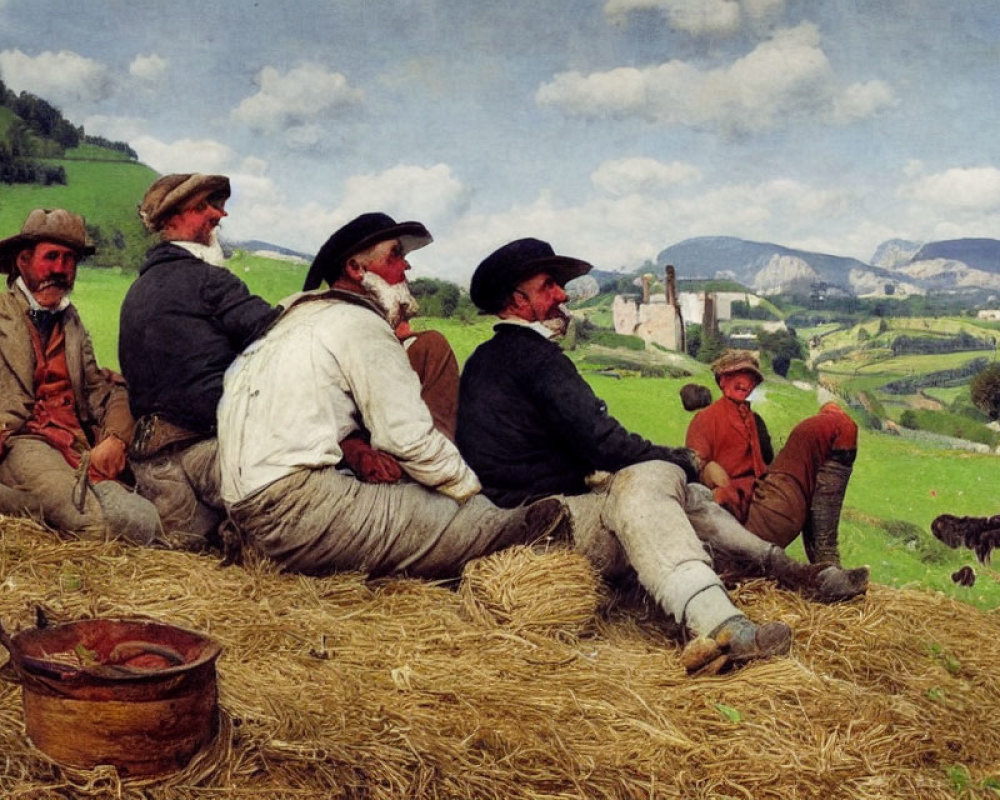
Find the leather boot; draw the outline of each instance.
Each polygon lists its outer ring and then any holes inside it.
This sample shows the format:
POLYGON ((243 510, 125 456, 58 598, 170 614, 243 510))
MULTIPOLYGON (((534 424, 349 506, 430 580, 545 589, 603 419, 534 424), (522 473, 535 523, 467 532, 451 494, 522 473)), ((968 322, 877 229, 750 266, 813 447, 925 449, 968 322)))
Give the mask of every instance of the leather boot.
POLYGON ((934 519, 930 528, 935 537, 951 548, 965 547, 974 551, 980 563, 988 563, 993 549, 1000 546, 1000 515, 985 517, 956 516, 945 514, 934 519))
POLYGON ((753 623, 745 616, 741 614, 727 619, 707 636, 698 637, 687 645, 681 655, 681 661, 688 673, 695 676, 713 675, 741 665, 752 660, 788 654, 792 641, 792 629, 784 622, 753 623))
POLYGON ((822 464, 817 472, 816 483, 811 504, 803 531, 803 543, 807 557, 812 564, 824 563, 841 566, 838 543, 838 528, 842 506, 848 483, 853 467, 831 458, 822 464))
POLYGON ((773 545, 768 555, 765 574, 777 581, 780 586, 796 591, 809 600, 828 604, 848 600, 866 593, 869 581, 869 567, 861 567, 848 570, 827 563, 805 564, 796 561, 787 555, 784 550, 773 545))

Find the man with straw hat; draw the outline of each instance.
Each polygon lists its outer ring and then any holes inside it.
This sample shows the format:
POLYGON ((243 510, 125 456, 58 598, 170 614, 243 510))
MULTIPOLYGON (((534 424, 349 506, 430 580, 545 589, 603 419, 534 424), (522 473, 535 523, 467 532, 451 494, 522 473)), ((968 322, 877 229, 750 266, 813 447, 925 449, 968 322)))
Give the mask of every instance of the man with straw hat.
POLYGON ((858 595, 867 584, 867 571, 849 574, 833 567, 820 574, 753 536, 713 501, 708 490, 695 484, 698 466, 691 451, 658 446, 620 426, 553 340, 565 330, 566 282, 591 270, 590 263, 558 254, 544 241, 527 237, 502 246, 480 263, 471 280, 471 300, 484 312, 499 316, 494 337, 479 347, 465 364, 461 380, 457 440, 461 451, 483 483, 485 493, 500 505, 511 507, 546 496, 559 496, 570 508, 574 548, 588 556, 607 577, 615 578, 631 569, 660 606, 697 637, 682 658, 690 671, 716 671, 724 666, 789 652, 792 630, 782 622, 753 623, 733 605, 705 547, 822 600, 833 601, 858 595))
POLYGON ((804 547, 810 562, 840 565, 838 526, 843 501, 857 451, 857 424, 834 402, 823 404, 819 413, 800 422, 790 433, 787 443, 775 457, 764 420, 752 411, 749 396, 764 379, 757 358, 747 350, 728 350, 711 365, 715 379, 724 394, 710 406, 696 414, 689 425, 685 442, 701 459, 700 479, 713 490, 714 498, 754 534, 784 549, 802 531, 804 547))
POLYGON ((79 535, 120 536, 143 544, 151 542, 160 527, 155 507, 117 481, 126 466, 126 448, 132 437, 133 421, 122 379, 98 367, 89 335, 69 297, 75 283, 78 262, 93 253, 83 217, 62 209, 35 209, 29 214, 20 233, 0 241, 0 268, 7 273, 8 291, 0 296, 0 481, 7 489, 0 497, 5 513, 27 511, 57 530, 79 535))
POLYGON ((360 216, 333 234, 317 255, 309 272, 330 286, 290 298, 281 318, 237 358, 228 372, 217 415, 222 494, 232 519, 251 546, 286 570, 318 575, 340 570, 358 570, 373 574, 399 573, 432 578, 457 576, 466 561, 509 545, 525 543, 554 534, 565 521, 565 507, 556 499, 509 510, 500 509, 480 494, 480 484, 451 441, 435 428, 417 377, 395 332, 406 299, 406 254, 431 242, 431 235, 419 221, 397 222, 382 212, 360 216), (400 481, 365 482, 347 469, 342 441, 362 429, 368 432, 372 449, 391 458, 404 474, 400 481))
POLYGON ((163 175, 149 187, 138 210, 142 222, 160 240, 148 250, 145 261, 123 302, 120 313, 119 358, 138 426, 130 457, 139 492, 156 504, 165 528, 164 544, 180 549, 201 550, 220 543, 220 526, 226 517, 218 487, 216 408, 222 392, 223 374, 236 355, 271 324, 280 311, 251 293, 241 280, 224 267, 224 256, 218 240, 218 226, 227 213, 224 206, 231 193, 227 176, 192 173, 163 175))

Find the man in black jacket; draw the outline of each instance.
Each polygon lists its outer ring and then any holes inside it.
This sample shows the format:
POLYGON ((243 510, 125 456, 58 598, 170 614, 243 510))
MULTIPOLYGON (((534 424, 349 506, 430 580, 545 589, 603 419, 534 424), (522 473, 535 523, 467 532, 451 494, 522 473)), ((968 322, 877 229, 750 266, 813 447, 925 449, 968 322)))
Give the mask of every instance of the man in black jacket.
POLYGON ((263 333, 281 311, 250 292, 243 282, 222 266, 223 258, 217 239, 217 227, 226 214, 225 203, 231 192, 228 178, 220 175, 172 174, 159 178, 147 191, 138 212, 148 230, 159 235, 160 242, 149 249, 138 277, 126 295, 120 312, 119 363, 129 387, 130 407, 138 423, 130 456, 139 491, 157 506, 171 546, 199 550, 209 545, 225 513, 219 494, 216 434, 216 407, 222 393, 224 372, 243 348, 263 333))
POLYGON ((479 347, 466 363, 461 380, 457 441, 463 456, 477 473, 486 495, 500 506, 510 507, 548 495, 562 496, 572 512, 574 544, 609 578, 633 568, 640 582, 667 612, 698 637, 699 646, 686 652, 685 664, 693 671, 789 652, 792 630, 780 621, 755 625, 733 605, 714 568, 706 546, 746 572, 765 573, 820 600, 835 601, 859 594, 867 584, 867 571, 820 570, 792 561, 785 553, 750 534, 714 502, 708 490, 696 483, 699 468, 691 451, 660 446, 628 431, 612 417, 553 339, 566 329, 565 282, 588 272, 591 264, 556 254, 548 243, 534 239, 519 239, 500 248, 480 263, 471 281, 471 299, 483 311, 501 317, 493 338, 479 347))

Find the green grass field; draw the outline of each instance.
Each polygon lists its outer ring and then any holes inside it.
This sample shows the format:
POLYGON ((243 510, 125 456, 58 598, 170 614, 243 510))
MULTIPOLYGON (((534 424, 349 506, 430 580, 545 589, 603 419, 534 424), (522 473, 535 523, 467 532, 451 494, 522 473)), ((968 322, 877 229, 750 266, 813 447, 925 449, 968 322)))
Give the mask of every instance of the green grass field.
MULTIPOLYGON (((983 608, 1000 608, 1000 574, 977 566, 979 578, 971 589, 952 584, 949 574, 964 564, 975 564, 969 552, 947 550, 929 534, 930 521, 939 513, 986 515, 998 512, 997 457, 943 449, 862 429, 857 463, 848 491, 841 528, 845 563, 871 565, 874 580, 888 585, 929 587, 983 608)), ((689 381, 704 383, 719 395, 707 366, 687 358, 683 360, 692 377, 670 378, 611 377, 587 370, 584 374, 596 393, 608 403, 609 410, 628 428, 664 445, 682 445, 690 415, 680 406, 679 389, 689 381)), ((74 299, 92 334, 101 364, 116 367, 118 308, 133 276, 110 270, 82 269, 74 299)), ((776 447, 780 447, 795 423, 819 408, 815 392, 800 389, 780 378, 770 377, 755 407, 767 421, 776 447)), ((274 262, 238 252, 229 265, 255 291, 273 303, 300 289, 306 266, 274 262)), ((436 327, 449 339, 461 363, 492 333, 493 317, 478 317, 468 324, 454 319, 417 319, 415 328, 436 327)), ((791 551, 802 558, 801 545, 794 543, 791 551)), ((575 351, 570 357, 578 360, 583 354, 575 351)), ((938 364, 940 357, 926 357, 938 364)))

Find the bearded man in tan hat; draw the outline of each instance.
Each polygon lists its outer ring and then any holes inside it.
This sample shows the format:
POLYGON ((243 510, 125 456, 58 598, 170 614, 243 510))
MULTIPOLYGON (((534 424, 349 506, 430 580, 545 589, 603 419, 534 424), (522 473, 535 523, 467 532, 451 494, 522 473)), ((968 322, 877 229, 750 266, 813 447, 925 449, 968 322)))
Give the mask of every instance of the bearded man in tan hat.
POLYGON ((216 439, 216 407, 222 393, 223 373, 240 351, 267 329, 281 311, 250 292, 242 281, 225 268, 217 233, 231 189, 227 176, 196 174, 168 174, 151 184, 138 210, 146 228, 161 240, 146 253, 146 259, 125 298, 120 312, 119 361, 128 385, 132 412, 137 419, 137 432, 130 456, 139 491, 158 507, 170 546, 199 551, 213 544, 226 512, 220 499, 216 439))
POLYGON ((35 210, 30 213, 20 233, 0 241, 0 269, 8 273, 8 291, 0 296, 0 482, 5 487, 0 502, 7 514, 25 510, 55 529, 78 535, 121 536, 146 544, 156 536, 160 524, 152 505, 116 481, 126 466, 126 451, 134 426, 122 380, 97 365, 89 335, 69 297, 74 286, 78 262, 95 251, 88 239, 83 217, 64 210, 35 210))
POLYGON ((713 363, 712 369, 723 396, 691 419, 685 443, 702 459, 700 478, 712 490, 717 501, 758 537, 784 548, 802 532, 805 551, 811 563, 840 564, 838 527, 842 504, 857 452, 857 424, 834 402, 823 405, 819 413, 800 422, 790 433, 787 443, 775 457, 764 420, 751 409, 749 395, 765 379, 755 356, 747 350, 729 350, 713 363))

